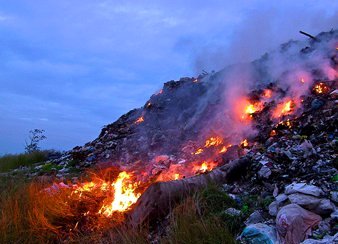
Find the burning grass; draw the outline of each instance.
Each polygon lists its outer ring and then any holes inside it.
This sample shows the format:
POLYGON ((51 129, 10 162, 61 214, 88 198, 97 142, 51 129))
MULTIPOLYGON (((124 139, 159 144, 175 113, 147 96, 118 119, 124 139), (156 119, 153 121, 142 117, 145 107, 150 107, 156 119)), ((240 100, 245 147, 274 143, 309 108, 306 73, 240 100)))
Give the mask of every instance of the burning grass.
POLYGON ((124 219, 122 212, 117 212, 108 218, 103 214, 98 214, 104 197, 92 191, 85 191, 90 189, 89 185, 82 187, 81 197, 70 188, 63 184, 59 184, 58 188, 54 183, 51 188, 50 178, 47 182, 43 177, 30 182, 17 179, 1 178, 0 223, 0 243, 51 243, 67 241, 68 242, 75 242, 79 239, 93 237, 102 238, 112 228, 119 226, 124 219))
MULTIPOLYGON (((13 178, 1 178, 0 221, 0 243, 105 243, 149 243, 149 229, 137 230, 131 230, 121 223, 118 215, 114 215, 108 218, 104 216, 93 214, 89 211, 99 211, 99 199, 90 199, 87 191, 83 191, 82 201, 76 201, 68 196, 72 190, 67 188, 59 190, 55 195, 45 190, 50 184, 50 178, 40 178, 30 182, 13 178)), ((225 224, 216 216, 206 216, 210 211, 205 208, 210 202, 217 195, 217 204, 224 208, 225 195, 199 193, 193 198, 189 199, 174 209, 170 219, 169 231, 167 236, 161 239, 161 243, 188 243, 184 241, 205 240, 205 244, 219 242, 221 243, 233 243, 232 235, 227 231, 225 224)))

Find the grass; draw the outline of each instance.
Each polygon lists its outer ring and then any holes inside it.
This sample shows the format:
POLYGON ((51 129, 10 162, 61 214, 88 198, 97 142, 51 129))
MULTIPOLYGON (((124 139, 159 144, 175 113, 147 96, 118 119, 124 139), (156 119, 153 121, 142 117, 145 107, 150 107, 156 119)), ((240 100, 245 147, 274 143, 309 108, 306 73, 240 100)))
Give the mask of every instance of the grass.
MULTIPOLYGON (((95 214, 98 210, 94 207, 98 204, 94 201, 78 202, 72 200, 70 190, 61 190, 52 195, 44 189, 54 180, 47 177, 41 177, 29 181, 22 177, 13 178, 7 177, 0 177, 0 243, 120 243, 124 244, 139 243, 149 243, 149 230, 145 229, 141 231, 128 229, 127 227, 114 224, 115 219, 101 219, 96 215, 84 217, 83 213, 89 209, 95 214)), ((160 243, 166 244, 211 243, 235 243, 232 231, 228 228, 230 219, 220 215, 226 208, 236 206, 235 202, 215 186, 211 186, 189 198, 175 208, 170 215, 169 224, 166 229, 166 235, 159 238, 160 243)))
POLYGON ((229 244, 236 243, 232 235, 229 231, 225 223, 220 218, 215 215, 210 215, 206 216, 199 213, 201 211, 199 202, 192 198, 188 198, 184 203, 176 207, 173 212, 171 217, 168 236, 162 239, 160 243, 167 244, 192 244, 196 243, 215 244, 220 244, 224 243, 229 244))
POLYGON ((14 155, 10 154, 0 157, 0 172, 7 172, 20 167, 23 166, 30 166, 33 164, 41 162, 46 161, 48 156, 48 151, 35 151, 37 152, 28 153, 16 154, 14 155))

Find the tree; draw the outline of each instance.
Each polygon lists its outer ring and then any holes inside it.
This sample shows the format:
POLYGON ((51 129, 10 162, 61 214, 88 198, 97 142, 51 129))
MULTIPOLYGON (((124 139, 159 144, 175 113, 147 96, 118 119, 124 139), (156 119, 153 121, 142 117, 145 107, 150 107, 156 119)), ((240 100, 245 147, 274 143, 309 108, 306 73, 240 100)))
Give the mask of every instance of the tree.
POLYGON ((40 149, 38 145, 42 140, 46 139, 46 136, 42 133, 46 132, 42 129, 35 129, 29 131, 29 142, 25 141, 26 147, 25 145, 25 150, 27 153, 31 153, 37 151, 41 150, 40 149))

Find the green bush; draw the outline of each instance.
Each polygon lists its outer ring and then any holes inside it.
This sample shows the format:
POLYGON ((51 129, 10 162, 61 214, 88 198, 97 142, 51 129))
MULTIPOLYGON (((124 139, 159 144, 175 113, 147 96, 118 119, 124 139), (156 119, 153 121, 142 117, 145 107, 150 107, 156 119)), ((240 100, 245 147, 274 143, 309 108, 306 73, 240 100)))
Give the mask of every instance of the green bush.
POLYGON ((223 191, 218 187, 214 185, 210 185, 202 191, 199 195, 199 196, 201 203, 202 209, 205 212, 212 214, 218 213, 223 211, 228 208, 232 207, 236 208, 237 206, 236 202, 223 191))
POLYGON ((195 199, 190 198, 180 205, 175 208, 173 212, 170 220, 169 231, 167 236, 161 240, 161 243, 180 244, 198 243, 213 244, 218 244, 225 243, 229 244, 236 243, 232 235, 228 230, 226 225, 222 222, 220 218, 214 215, 204 216, 199 215, 198 212, 199 206, 195 199))
POLYGON ((48 151, 35 151, 30 153, 14 154, 15 155, 10 154, 0 157, 0 172, 7 172, 22 166, 29 166, 36 163, 42 162, 47 160, 48 156, 48 151))

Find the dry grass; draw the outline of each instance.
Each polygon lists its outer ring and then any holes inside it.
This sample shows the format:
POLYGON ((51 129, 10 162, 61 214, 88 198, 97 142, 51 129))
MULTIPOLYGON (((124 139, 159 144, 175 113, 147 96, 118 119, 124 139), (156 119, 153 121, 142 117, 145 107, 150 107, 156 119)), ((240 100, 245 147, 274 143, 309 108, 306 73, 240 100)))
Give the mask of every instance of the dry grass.
MULTIPOLYGON (((63 189, 52 194, 44 189, 52 182, 40 179, 29 182, 18 178, 0 178, 0 243, 115 243, 127 244, 138 243, 149 243, 149 233, 148 228, 141 231, 132 230, 118 224, 119 218, 101 218, 96 215, 100 201, 90 197, 80 201, 71 200, 71 190, 63 189), (88 210, 92 211, 94 215, 84 215, 88 210)), ((174 209, 170 217, 167 235, 160 240, 161 243, 179 244, 194 243, 235 243, 226 226, 218 216, 205 209, 205 203, 212 201, 205 196, 205 191, 193 197, 188 199, 174 209)), ((217 197, 217 202, 221 201, 217 197)))

